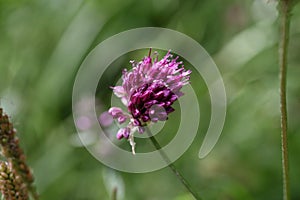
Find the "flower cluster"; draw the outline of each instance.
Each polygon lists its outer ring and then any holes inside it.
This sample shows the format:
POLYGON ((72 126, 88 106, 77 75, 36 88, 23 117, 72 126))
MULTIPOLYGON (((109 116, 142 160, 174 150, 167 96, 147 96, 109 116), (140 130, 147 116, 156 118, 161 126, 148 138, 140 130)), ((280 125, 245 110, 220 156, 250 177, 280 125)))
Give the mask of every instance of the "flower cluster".
MULTIPOLYGON (((2 108, 0 108, 0 139, 1 153, 6 159, 8 164, 11 169, 12 173, 14 173, 16 178, 21 179, 18 181, 22 181, 25 185, 26 189, 31 192, 33 196, 37 199, 37 195, 33 186, 34 178, 32 173, 29 167, 26 162, 26 158, 24 153, 19 144, 19 140, 17 136, 16 135, 16 129, 14 129, 13 125, 10 121, 9 116, 4 113, 2 108)), ((5 168, 4 164, 1 164, 3 171, 5 168)), ((25 197, 21 198, 25 200, 25 197)), ((4 191, 3 189, 0 191, 4 191)), ((8 199, 12 199, 14 198, 10 198, 8 199)))
POLYGON ((134 148, 135 146, 133 133, 137 130, 141 133, 145 131, 144 127, 151 122, 164 121, 168 119, 168 114, 174 111, 172 105, 183 93, 180 91, 184 85, 189 84, 189 76, 191 72, 190 70, 185 70, 181 61, 177 61, 178 57, 174 58, 170 51, 165 55, 163 59, 158 60, 158 57, 152 58, 151 50, 150 48, 149 55, 139 62, 131 61, 132 67, 133 67, 131 71, 123 70, 122 78, 123 82, 121 86, 112 87, 114 94, 121 99, 122 103, 127 107, 127 112, 118 107, 113 107, 108 110, 109 114, 121 124, 122 124, 128 121, 128 123, 125 127, 120 129, 117 134, 117 138, 120 139, 124 138, 128 139, 132 147, 132 152, 135 153, 134 148))
POLYGON ((29 199, 27 190, 26 185, 22 182, 22 178, 14 172, 14 171, 12 167, 9 163, 5 162, 0 162, 0 190, 2 194, 4 199, 15 200, 27 200, 29 199))

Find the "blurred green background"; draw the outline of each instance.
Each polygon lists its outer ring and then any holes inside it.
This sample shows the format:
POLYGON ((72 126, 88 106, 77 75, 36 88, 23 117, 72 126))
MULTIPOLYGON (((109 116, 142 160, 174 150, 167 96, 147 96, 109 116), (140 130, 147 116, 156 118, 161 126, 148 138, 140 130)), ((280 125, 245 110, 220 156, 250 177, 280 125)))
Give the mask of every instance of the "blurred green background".
MULTIPOLYGON (((72 89, 76 73, 85 57, 98 43, 115 34, 132 28, 153 26, 170 28, 181 32, 191 37, 200 43, 214 59, 224 79, 228 99, 227 116, 224 129, 220 139, 213 151, 203 160, 198 159, 198 151, 208 125, 210 116, 210 104, 206 86, 199 75, 193 74, 192 85, 198 96, 201 110, 201 119, 199 132, 196 139, 188 150, 175 164, 183 174, 205 199, 218 199, 223 200, 236 199, 251 200, 282 199, 281 156, 280 140, 277 50, 278 40, 278 28, 276 0, 229 0, 225 1, 211 0, 162 0, 140 1, 128 0, 124 1, 110 0, 89 1, 77 0, 0 0, 0 103, 11 117, 21 139, 21 144, 27 155, 29 165, 33 168, 38 190, 43 200, 90 200, 110 199, 113 188, 117 187, 118 200, 188 200, 193 199, 168 168, 145 174, 134 174, 119 172, 109 169, 90 155, 85 148, 80 146, 72 116, 72 89)), ((289 143, 290 169, 292 199, 300 199, 300 125, 299 121, 300 115, 299 52, 300 44, 300 4, 293 9, 290 42, 290 48, 288 76, 289 143)), ((145 55, 132 53, 113 63, 119 65, 108 72, 112 78, 120 77, 122 68, 130 66, 131 55, 141 59, 145 55)), ((111 95, 109 88, 103 88, 103 92, 96 95, 105 108, 109 108, 109 99, 111 95)), ((171 134, 160 134, 159 139, 163 144, 172 138, 171 134)), ((104 85, 111 85, 113 80, 108 77, 102 81, 104 85)), ((170 120, 168 132, 176 131, 170 120)), ((180 114, 175 112, 173 118, 180 114)), ((124 143, 124 148, 129 144, 124 143)))

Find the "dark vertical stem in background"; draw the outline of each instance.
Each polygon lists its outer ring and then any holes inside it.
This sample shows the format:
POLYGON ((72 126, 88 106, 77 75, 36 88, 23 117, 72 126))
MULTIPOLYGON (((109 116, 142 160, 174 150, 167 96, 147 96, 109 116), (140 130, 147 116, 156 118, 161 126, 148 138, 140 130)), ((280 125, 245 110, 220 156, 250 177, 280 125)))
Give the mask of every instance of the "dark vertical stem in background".
POLYGON ((151 132, 147 126, 146 129, 145 127, 147 133, 150 138, 150 139, 154 146, 159 152, 161 155, 163 159, 168 165, 168 166, 176 176, 179 180, 186 188, 194 197, 195 199, 200 200, 202 199, 198 194, 196 191, 194 191, 190 184, 187 181, 182 175, 176 168, 174 164, 171 161, 167 155, 162 149, 161 146, 154 136, 151 133, 151 132))
POLYGON ((113 200, 117 200, 117 191, 118 191, 117 187, 114 187, 112 192, 112 196, 111 199, 113 200))
POLYGON ((280 72, 279 70, 280 88, 280 104, 281 122, 282 156, 282 162, 283 184, 283 200, 290 200, 289 174, 288 151, 288 146, 287 123, 287 115, 286 92, 286 86, 287 64, 288 66, 287 60, 288 50, 289 36, 290 22, 290 18, 291 0, 282 0, 279 2, 280 22, 280 27, 279 50, 279 64, 280 72))

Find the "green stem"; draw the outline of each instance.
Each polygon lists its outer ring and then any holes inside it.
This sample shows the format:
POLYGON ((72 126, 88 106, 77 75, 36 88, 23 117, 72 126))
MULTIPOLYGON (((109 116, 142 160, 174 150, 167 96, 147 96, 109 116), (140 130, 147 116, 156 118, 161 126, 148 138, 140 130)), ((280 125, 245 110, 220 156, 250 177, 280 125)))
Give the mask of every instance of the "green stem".
POLYGON ((280 88, 280 102, 281 124, 281 134, 282 156, 282 162, 283 184, 283 200, 290 200, 289 174, 288 151, 288 146, 287 123, 287 114, 286 91, 286 85, 287 79, 286 81, 287 67, 288 63, 287 62, 288 48, 289 38, 290 16, 290 10, 291 4, 290 0, 281 0, 279 3, 279 11, 281 15, 280 20, 280 29, 279 60, 279 66, 280 72, 279 70, 280 88))
POLYGON ((154 136, 152 134, 148 127, 146 127, 146 131, 150 139, 154 146, 159 152, 163 159, 168 165, 168 166, 171 170, 176 176, 178 179, 186 188, 194 197, 195 199, 200 200, 202 199, 198 194, 191 186, 178 170, 177 170, 175 166, 171 161, 167 155, 162 149, 161 146, 154 136))
POLYGON ((31 195, 34 200, 39 200, 39 196, 37 192, 35 187, 34 186, 30 186, 28 189, 31 195))

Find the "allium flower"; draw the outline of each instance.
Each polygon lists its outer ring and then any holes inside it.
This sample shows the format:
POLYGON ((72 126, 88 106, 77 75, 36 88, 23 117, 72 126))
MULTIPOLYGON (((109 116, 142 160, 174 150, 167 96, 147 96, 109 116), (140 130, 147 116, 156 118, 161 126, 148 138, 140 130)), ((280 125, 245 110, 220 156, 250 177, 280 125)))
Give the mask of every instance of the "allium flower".
POLYGON ((112 87, 114 94, 121 99, 122 103, 127 107, 127 112, 118 107, 111 107, 108 112, 113 118, 117 120, 119 124, 128 123, 125 127, 120 129, 117 134, 117 138, 120 139, 124 138, 128 139, 132 147, 133 154, 135 154, 134 132, 137 130, 141 133, 145 132, 144 126, 152 122, 164 121, 168 119, 168 114, 174 111, 172 105, 183 93, 180 91, 184 85, 188 84, 191 71, 189 70, 185 70, 181 61, 177 62, 178 56, 174 60, 170 50, 159 62, 157 56, 153 59, 151 56, 151 50, 150 48, 149 55, 139 62, 131 61, 132 67, 133 67, 131 71, 123 70, 122 78, 123 82, 121 86, 112 87))

